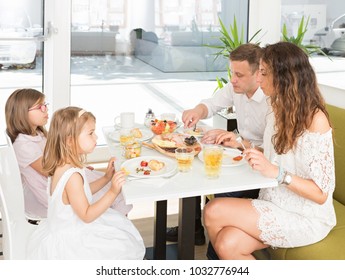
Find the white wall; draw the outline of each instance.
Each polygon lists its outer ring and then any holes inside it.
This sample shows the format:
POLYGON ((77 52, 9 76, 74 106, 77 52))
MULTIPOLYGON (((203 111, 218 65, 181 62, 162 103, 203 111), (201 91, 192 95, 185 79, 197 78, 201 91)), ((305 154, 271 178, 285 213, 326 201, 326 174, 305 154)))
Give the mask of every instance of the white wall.
POLYGON ((263 36, 261 40, 261 47, 269 43, 274 43, 280 40, 281 28, 280 24, 281 12, 281 0, 256 0, 254 1, 250 1, 249 14, 249 38, 253 36, 259 29, 263 29, 262 30, 259 35, 263 36))

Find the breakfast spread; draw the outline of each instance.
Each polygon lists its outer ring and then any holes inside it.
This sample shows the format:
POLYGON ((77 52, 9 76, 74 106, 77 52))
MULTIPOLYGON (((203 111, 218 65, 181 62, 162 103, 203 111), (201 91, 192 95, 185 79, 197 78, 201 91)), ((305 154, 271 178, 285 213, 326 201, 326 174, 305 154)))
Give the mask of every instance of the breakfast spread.
POLYGON ((166 133, 168 134, 155 135, 157 136, 153 137, 152 142, 155 148, 160 152, 169 156, 175 157, 174 156, 176 148, 181 147, 189 146, 195 149, 195 154, 197 154, 201 151, 201 147, 197 140, 194 136, 187 137, 186 135, 179 133, 166 133))
POLYGON ((177 122, 169 120, 161 120, 155 119, 151 121, 151 131, 158 135, 166 133, 171 133, 175 131, 177 127, 177 122))
POLYGON ((140 162, 140 167, 137 167, 136 169, 136 173, 141 173, 144 175, 150 175, 151 173, 151 171, 158 171, 165 167, 165 163, 158 160, 153 159, 149 161, 144 161, 144 160, 140 162))

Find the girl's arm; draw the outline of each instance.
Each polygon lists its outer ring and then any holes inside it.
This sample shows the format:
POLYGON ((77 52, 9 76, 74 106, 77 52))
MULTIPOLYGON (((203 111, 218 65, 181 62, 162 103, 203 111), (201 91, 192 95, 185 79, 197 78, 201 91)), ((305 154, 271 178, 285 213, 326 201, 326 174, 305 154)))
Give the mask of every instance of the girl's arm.
POLYGON ((48 177, 48 174, 47 173, 43 171, 42 162, 42 157, 39 158, 35 161, 30 164, 31 167, 37 172, 43 176, 48 177))
POLYGON ((115 162, 115 158, 112 157, 109 161, 108 164, 106 172, 105 171, 104 176, 99 177, 99 178, 92 182, 90 182, 90 187, 92 194, 93 194, 97 192, 110 182, 115 173, 114 162, 115 162))
POLYGON ((112 187, 105 193, 103 197, 93 204, 89 204, 86 196, 84 190, 84 182, 82 177, 80 173, 75 173, 71 176, 66 185, 63 195, 63 202, 66 204, 70 204, 72 208, 77 215, 83 222, 88 223, 92 222, 104 213, 108 209, 115 199, 121 190, 122 187, 125 182, 125 176, 123 172, 118 172, 113 176, 112 183, 112 187))

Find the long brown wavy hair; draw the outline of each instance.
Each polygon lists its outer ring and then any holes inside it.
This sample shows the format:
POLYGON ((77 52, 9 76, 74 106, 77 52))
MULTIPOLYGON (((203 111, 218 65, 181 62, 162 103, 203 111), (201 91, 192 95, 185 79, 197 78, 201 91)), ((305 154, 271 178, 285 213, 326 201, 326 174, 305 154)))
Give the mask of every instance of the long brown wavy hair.
POLYGON ((318 87, 315 73, 309 61, 309 58, 303 50, 294 44, 287 42, 279 42, 265 47, 264 46, 261 61, 267 65, 267 69, 273 77, 273 84, 274 92, 271 97, 272 108, 275 116, 275 124, 276 134, 273 135, 272 142, 278 154, 283 154, 294 148, 298 139, 310 126, 314 116, 318 111, 322 111, 326 116, 330 124, 329 116, 326 110, 325 103, 318 87))
POLYGON ((28 115, 29 109, 33 107, 35 104, 43 102, 45 99, 45 95, 37 90, 30 88, 16 89, 9 97, 6 102, 5 108, 6 128, 6 132, 10 138, 13 144, 17 137, 20 133, 28 135, 35 135, 38 131, 44 134, 44 136, 47 136, 47 130, 42 126, 38 126, 35 132, 28 121, 28 115))
POLYGON ((85 123, 91 119, 95 121, 95 118, 93 114, 78 107, 74 107, 70 106, 56 111, 53 115, 50 126, 47 138, 47 142, 44 150, 42 162, 43 169, 51 176, 55 173, 56 168, 65 164, 71 164, 72 166, 82 168, 85 161, 85 155, 80 155, 78 152, 78 143, 77 139, 80 134, 85 123))

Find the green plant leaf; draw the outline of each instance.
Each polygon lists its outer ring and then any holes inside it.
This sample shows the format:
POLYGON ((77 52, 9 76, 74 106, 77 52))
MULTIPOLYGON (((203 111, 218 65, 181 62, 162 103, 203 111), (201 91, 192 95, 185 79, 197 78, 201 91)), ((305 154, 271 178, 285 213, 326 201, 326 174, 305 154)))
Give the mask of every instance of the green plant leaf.
POLYGON ((282 39, 280 40, 293 43, 301 48, 304 52, 310 56, 310 55, 315 54, 321 54, 327 57, 331 60, 329 56, 323 51, 322 51, 321 47, 313 45, 305 45, 303 44, 303 40, 305 35, 308 30, 309 20, 310 22, 310 15, 305 22, 305 17, 303 16, 300 21, 299 26, 298 24, 297 35, 295 36, 288 36, 287 27, 285 23, 283 24, 282 31, 282 39))

